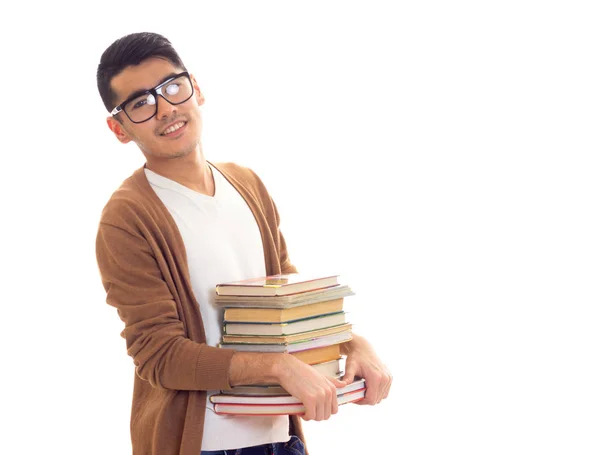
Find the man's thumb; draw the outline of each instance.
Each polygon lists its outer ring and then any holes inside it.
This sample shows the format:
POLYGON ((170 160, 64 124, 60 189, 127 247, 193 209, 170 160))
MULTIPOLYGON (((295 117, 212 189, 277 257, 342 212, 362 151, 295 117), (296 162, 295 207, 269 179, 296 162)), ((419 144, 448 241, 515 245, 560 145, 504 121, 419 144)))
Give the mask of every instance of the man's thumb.
POLYGON ((342 379, 346 384, 349 384, 354 381, 354 380, 356 373, 356 369, 352 364, 350 365, 346 365, 346 370, 344 375, 342 379))
POLYGON ((342 380, 335 378, 329 378, 329 379, 336 387, 337 388, 345 387, 347 384, 348 383, 343 380, 342 380))

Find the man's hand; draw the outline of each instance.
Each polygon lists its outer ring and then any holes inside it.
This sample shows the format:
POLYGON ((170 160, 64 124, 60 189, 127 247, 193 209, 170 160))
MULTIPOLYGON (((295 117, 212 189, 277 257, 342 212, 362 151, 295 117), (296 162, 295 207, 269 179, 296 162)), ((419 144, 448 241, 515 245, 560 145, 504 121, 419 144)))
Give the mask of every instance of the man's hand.
POLYGON ((355 376, 365 379, 367 389, 364 399, 357 402, 357 404, 364 404, 373 405, 377 404, 387 397, 389 393, 392 381, 392 376, 366 339, 357 335, 353 334, 353 340, 343 345, 344 353, 347 354, 345 374, 342 380, 348 385, 354 380, 355 376))
POLYGON ((346 383, 336 379, 326 377, 307 364, 299 360, 291 354, 273 353, 241 352, 237 351, 232 358, 229 373, 229 380, 230 386, 270 383, 280 384, 285 390, 302 402, 306 410, 305 414, 301 417, 305 420, 326 420, 333 414, 337 414, 337 388, 344 387, 346 383))
POLYGON ((335 379, 326 377, 307 364, 288 354, 284 354, 280 359, 275 368, 280 385, 293 396, 299 399, 303 404, 306 410, 305 414, 301 416, 304 420, 327 420, 331 415, 336 414, 338 410, 337 397, 337 389, 346 385, 345 382, 335 379))

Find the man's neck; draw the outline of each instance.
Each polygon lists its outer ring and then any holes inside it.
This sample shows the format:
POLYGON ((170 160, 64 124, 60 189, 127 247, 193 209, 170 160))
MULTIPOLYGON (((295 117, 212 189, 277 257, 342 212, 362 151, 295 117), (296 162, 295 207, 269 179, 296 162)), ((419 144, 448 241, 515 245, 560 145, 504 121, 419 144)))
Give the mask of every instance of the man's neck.
POLYGON ((170 179, 204 195, 214 196, 215 190, 214 181, 210 167, 203 155, 202 148, 198 149, 186 156, 177 158, 167 159, 153 159, 147 156, 146 168, 162 176, 170 179))

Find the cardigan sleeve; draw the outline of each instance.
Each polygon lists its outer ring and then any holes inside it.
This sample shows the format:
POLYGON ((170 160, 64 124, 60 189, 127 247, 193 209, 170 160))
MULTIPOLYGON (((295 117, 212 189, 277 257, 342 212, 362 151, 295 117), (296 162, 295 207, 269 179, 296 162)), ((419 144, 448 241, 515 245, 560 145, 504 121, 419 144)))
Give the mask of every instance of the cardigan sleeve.
POLYGON ((107 293, 107 303, 116 308, 125 327, 121 334, 126 341, 127 352, 133 359, 137 375, 155 387, 179 390, 229 389, 228 372, 234 350, 217 348, 193 341, 187 337, 184 325, 178 314, 177 304, 163 277, 157 261, 147 240, 140 234, 112 224, 101 223, 97 234, 96 253, 103 285, 107 293))

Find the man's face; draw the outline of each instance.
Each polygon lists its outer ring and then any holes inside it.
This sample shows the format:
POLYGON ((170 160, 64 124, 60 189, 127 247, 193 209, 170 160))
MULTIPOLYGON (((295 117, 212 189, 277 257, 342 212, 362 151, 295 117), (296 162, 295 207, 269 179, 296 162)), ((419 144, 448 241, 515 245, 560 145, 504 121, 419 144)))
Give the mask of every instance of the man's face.
MULTIPOLYGON (((186 156, 193 152, 200 142, 202 129, 202 119, 199 107, 205 101, 192 75, 191 79, 194 87, 194 95, 189 99, 181 104, 173 105, 160 96, 156 97, 157 112, 155 116, 142 123, 133 123, 123 111, 117 114, 121 123, 117 122, 116 118, 109 116, 107 120, 109 127, 121 142, 126 143, 133 140, 138 146, 147 158, 169 159, 186 156)), ((128 67, 112 79, 111 84, 112 89, 116 95, 116 106, 127 99, 137 91, 152 89, 172 76, 183 71, 168 61, 158 58, 151 58, 138 65, 128 67)))

